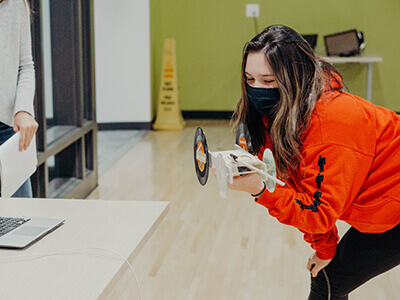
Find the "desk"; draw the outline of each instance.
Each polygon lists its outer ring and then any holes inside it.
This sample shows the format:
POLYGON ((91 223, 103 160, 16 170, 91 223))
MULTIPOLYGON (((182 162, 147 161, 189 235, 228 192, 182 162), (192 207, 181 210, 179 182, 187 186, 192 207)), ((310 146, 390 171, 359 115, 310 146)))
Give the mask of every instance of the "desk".
MULTIPOLYGON (((51 217, 65 219, 65 224, 41 239, 25 250, 12 250, 0 249, 0 260, 10 257, 53 252, 74 248, 94 247, 110 249, 119 253, 131 262, 167 213, 169 206, 169 202, 141 201, 70 200, 64 199, 6 199, 0 198, 0 214, 5 215, 39 217, 51 217)), ((107 291, 114 285, 118 283, 119 276, 128 268, 118 257, 103 259, 102 255, 113 256, 105 252, 99 252, 95 255, 81 252, 31 259, 24 259, 20 261, 0 262, 1 299, 58 299, 82 299, 87 300, 107 297, 107 291)), ((132 273, 132 289, 137 289, 134 278, 132 273)))
POLYGON ((372 101, 372 81, 373 63, 380 62, 384 61, 381 57, 367 56, 361 56, 343 57, 333 56, 329 56, 327 57, 320 57, 323 59, 333 64, 347 64, 352 63, 367 64, 368 69, 367 70, 367 97, 366 95, 367 100, 372 101))

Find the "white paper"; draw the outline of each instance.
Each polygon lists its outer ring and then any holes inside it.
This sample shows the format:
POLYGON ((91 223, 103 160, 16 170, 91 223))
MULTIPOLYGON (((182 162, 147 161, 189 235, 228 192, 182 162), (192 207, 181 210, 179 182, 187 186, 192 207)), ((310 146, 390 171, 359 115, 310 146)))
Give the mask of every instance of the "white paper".
POLYGON ((26 180, 36 171, 37 165, 36 138, 35 135, 26 151, 19 152, 19 146, 20 132, 18 132, 2 145, 0 147, 0 155, 1 197, 11 197, 26 180))

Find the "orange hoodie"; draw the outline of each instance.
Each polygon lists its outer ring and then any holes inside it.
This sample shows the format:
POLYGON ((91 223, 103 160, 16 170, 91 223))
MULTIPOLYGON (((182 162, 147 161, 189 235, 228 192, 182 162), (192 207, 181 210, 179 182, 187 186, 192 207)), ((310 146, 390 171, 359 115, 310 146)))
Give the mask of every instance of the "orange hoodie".
MULTIPOLYGON (((304 233, 304 239, 309 242, 319 258, 328 260, 334 256, 339 238, 335 223, 339 219, 346 222, 361 232, 376 233, 387 231, 400 223, 400 116, 390 110, 374 105, 368 101, 345 92, 339 92, 340 85, 332 83, 336 91, 325 92, 317 102, 310 126, 302 136, 303 144, 300 150, 304 159, 283 188, 277 185, 274 193, 264 192, 256 201, 267 208, 271 216, 275 217, 282 223, 294 226, 304 233)), ((271 148, 271 143, 267 142, 266 147, 271 148)), ((263 151, 259 152, 260 159, 263 151)), ((266 141, 270 141, 269 135, 266 141)))

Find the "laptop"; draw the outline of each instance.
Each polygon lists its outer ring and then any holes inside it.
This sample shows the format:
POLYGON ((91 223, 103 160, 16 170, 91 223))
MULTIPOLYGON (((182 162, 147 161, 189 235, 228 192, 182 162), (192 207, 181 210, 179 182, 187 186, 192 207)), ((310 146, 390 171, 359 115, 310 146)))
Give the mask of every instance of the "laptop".
POLYGON ((38 218, 16 217, 8 217, 0 216, 0 247, 5 248, 12 248, 21 249, 27 247, 47 234, 60 226, 65 222, 61 219, 45 218, 38 218))
MULTIPOLYGON (((1 197, 11 197, 26 180, 35 172, 37 164, 37 157, 35 140, 35 136, 26 151, 18 152, 20 134, 18 132, 8 140, 0 146, 0 173, 1 197)), ((28 246, 45 235, 63 224, 65 220, 50 218, 35 218, 8 216, 0 216, 0 247, 23 249, 28 246)))

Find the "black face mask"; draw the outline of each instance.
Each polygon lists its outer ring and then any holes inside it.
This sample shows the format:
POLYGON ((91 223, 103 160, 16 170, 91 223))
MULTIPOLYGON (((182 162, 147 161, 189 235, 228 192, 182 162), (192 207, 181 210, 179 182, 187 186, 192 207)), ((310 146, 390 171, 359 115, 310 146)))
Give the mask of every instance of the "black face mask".
POLYGON ((247 96, 252 107, 260 113, 266 115, 271 115, 274 111, 280 99, 280 94, 278 88, 258 88, 252 87, 245 82, 246 88, 247 96))

